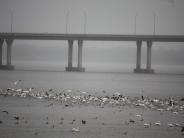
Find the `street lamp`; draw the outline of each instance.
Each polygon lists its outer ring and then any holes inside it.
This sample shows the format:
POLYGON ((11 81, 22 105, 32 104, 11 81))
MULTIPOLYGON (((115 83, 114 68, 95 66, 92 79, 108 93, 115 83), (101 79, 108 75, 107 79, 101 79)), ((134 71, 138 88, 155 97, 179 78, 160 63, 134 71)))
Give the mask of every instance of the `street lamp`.
POLYGON ((84 34, 86 34, 86 30, 87 20, 87 16, 86 11, 83 11, 84 17, 84 34))
POLYGON ((154 30, 153 34, 155 35, 156 31, 156 14, 153 10, 154 23, 154 30))
POLYGON ((14 14, 13 16, 13 10, 10 10, 10 15, 11 27, 11 34, 13 31, 13 18, 14 14))
POLYGON ((137 23, 137 18, 138 14, 137 12, 134 18, 134 30, 135 28, 134 32, 136 36, 137 23))
POLYGON ((66 20, 65 18, 66 22, 66 35, 68 33, 68 29, 69 17, 69 9, 66 14, 66 20))

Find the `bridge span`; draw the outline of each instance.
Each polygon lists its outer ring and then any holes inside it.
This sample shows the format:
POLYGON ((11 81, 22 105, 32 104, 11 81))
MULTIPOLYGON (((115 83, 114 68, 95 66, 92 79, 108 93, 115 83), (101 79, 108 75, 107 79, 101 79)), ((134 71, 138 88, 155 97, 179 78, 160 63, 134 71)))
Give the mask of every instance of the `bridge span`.
POLYGON ((16 40, 64 40, 68 41, 68 66, 66 67, 66 71, 74 71, 83 72, 86 70, 85 69, 82 65, 82 55, 83 41, 135 41, 137 46, 136 67, 134 70, 135 73, 154 73, 154 71, 151 67, 151 60, 152 48, 153 42, 184 42, 184 35, 124 35, 104 34, 65 34, 45 33, 0 33, 0 69, 12 70, 15 68, 14 67, 11 63, 11 57, 13 41, 16 40), (141 66, 141 52, 142 42, 146 42, 147 44, 147 58, 146 69, 142 69, 141 66), (77 67, 73 67, 73 43, 76 39, 78 42, 78 63, 77 67), (3 50, 2 49, 3 43, 6 43, 7 49, 7 60, 6 65, 2 65, 2 54, 3 50))

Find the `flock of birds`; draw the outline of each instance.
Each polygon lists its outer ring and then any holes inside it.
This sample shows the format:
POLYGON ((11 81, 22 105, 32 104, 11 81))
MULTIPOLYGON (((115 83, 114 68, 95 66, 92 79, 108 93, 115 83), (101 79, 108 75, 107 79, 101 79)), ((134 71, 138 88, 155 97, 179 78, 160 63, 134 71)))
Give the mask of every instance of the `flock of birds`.
MULTIPOLYGON (((9 88, 5 89, 0 89, 0 95, 7 96, 17 96, 25 98, 26 97, 31 97, 39 99, 50 99, 58 101, 62 103, 66 107, 76 105, 74 104, 86 105, 90 104, 98 107, 111 106, 119 107, 124 106, 133 106, 139 108, 156 110, 160 112, 169 111, 173 113, 174 114, 184 114, 184 97, 179 100, 175 100, 171 98, 166 99, 150 98, 145 97, 142 95, 139 97, 135 97, 133 98, 127 97, 118 92, 115 93, 109 96, 110 95, 105 95, 106 92, 104 91, 101 93, 105 94, 101 96, 97 95, 92 95, 91 93, 78 91, 79 92, 72 92, 74 91, 68 89, 66 90, 59 91, 52 89, 45 90, 41 91, 37 91, 36 89, 32 88, 23 89, 19 88, 15 89, 16 88, 9 88)), ((181 132, 184 133, 184 126, 178 123, 173 124, 168 122, 167 126, 170 127, 179 127, 181 128, 181 132)), ((145 128, 148 128, 152 126, 150 125, 161 126, 161 122, 149 123, 144 122, 143 124, 145 128)), ((74 128, 73 127, 72 132, 80 132, 79 128, 74 128)), ((16 87, 22 80, 18 80, 13 83, 16 87)), ((135 123, 135 120, 131 119, 126 123, 130 124, 135 123)), ((145 120, 141 117, 143 116, 138 114, 135 116, 141 119, 140 120, 144 121, 145 120)), ((20 119, 18 116, 14 116, 15 121, 20 119)), ((83 124, 87 124, 86 120, 82 120, 81 123, 83 124)), ((7 114, 9 113, 6 111, 1 111, 3 112, 7 114)), ((0 119, 0 124, 4 123, 0 119)), ((71 121, 74 123, 75 121, 76 120, 71 121)))

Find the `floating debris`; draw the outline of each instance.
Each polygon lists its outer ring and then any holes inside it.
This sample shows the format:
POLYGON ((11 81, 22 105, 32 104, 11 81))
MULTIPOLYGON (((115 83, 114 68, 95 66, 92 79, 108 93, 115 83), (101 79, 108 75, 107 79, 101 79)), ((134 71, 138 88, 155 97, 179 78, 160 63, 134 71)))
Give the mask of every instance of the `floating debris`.
POLYGON ((80 132, 79 127, 75 128, 72 128, 72 132, 80 132))

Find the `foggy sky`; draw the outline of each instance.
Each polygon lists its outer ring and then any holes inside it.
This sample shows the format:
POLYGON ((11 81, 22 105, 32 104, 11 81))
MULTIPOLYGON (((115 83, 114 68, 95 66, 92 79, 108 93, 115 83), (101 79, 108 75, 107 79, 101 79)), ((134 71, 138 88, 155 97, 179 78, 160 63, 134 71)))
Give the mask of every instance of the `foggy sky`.
MULTIPOLYGON (((0 32, 11 32, 11 13, 13 13, 13 32, 30 32, 41 33, 45 32, 52 33, 71 33, 118 34, 153 34, 154 27, 154 14, 156 18, 155 22, 156 24, 156 34, 161 34, 184 35, 184 1, 182 0, 51 0, 0 0, 0 32), (135 16, 137 21, 136 26, 136 33, 135 30, 135 16), (86 20, 86 29, 84 26, 86 20)), ((12 62, 18 61, 25 62, 33 61, 54 62, 63 62, 67 65, 67 42, 63 41, 15 41, 13 47, 12 62)), ((129 42, 84 42, 84 48, 83 59, 84 63, 95 63, 102 62, 100 63, 119 64, 135 64, 136 50, 135 43, 129 42)), ((152 60, 153 64, 173 64, 184 65, 184 43, 154 43, 153 48, 152 60)), ((77 44, 75 41, 74 61, 77 62, 77 44)), ((143 53, 142 58, 144 64, 146 55, 145 50, 145 44, 143 44, 143 53)))

